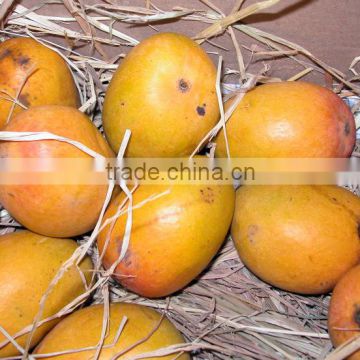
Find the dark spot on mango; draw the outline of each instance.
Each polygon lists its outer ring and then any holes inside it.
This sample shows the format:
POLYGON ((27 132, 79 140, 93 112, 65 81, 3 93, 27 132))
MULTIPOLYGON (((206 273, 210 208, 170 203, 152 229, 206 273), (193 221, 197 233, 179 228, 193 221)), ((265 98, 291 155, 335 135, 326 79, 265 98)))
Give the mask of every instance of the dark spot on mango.
POLYGON ((123 102, 121 102, 121 106, 124 106, 126 104, 123 102))
POLYGON ((257 234, 259 230, 259 226, 255 224, 253 224, 248 227, 248 238, 251 243, 254 243, 255 241, 255 235, 257 234))
POLYGON ((123 257, 123 262, 126 267, 130 267, 132 264, 132 255, 129 249, 128 249, 125 254, 124 259, 123 257))
POLYGON ((344 126, 344 132, 347 137, 350 133, 351 129, 350 123, 348 122, 346 122, 344 126))
POLYGON ((13 198, 16 196, 12 193, 10 192, 9 192, 8 191, 7 195, 13 198))
POLYGON ((197 112, 199 116, 204 116, 205 114, 205 107, 198 106, 196 109, 197 112))
POLYGON ((354 319, 355 323, 359 325, 360 327, 360 305, 356 304, 355 307, 354 315, 354 319))
POLYGON ((31 106, 30 105, 30 103, 28 99, 28 94, 21 94, 20 93, 19 98, 20 103, 27 107, 31 106))
POLYGON ((12 54, 11 50, 7 49, 1 53, 0 54, 0 61, 7 57, 11 56, 12 54))
POLYGON ((190 86, 187 81, 183 80, 185 79, 180 79, 178 83, 178 87, 181 92, 183 93, 187 92, 190 88, 190 86))
POLYGON ((357 229, 359 240, 360 238, 360 223, 358 223, 357 229))
POLYGON ((19 56, 17 59, 17 63, 22 66, 27 65, 29 63, 30 59, 29 57, 25 56, 19 56))
POLYGON ((208 187, 204 189, 200 189, 200 193, 202 198, 205 202, 210 204, 215 202, 215 196, 212 188, 208 187))

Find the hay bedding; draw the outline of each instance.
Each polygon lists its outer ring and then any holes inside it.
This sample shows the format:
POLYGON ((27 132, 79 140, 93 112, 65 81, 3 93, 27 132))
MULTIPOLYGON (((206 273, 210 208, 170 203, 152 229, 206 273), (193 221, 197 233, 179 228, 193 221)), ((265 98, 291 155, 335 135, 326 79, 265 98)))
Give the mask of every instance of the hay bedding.
MULTIPOLYGON (((117 285, 99 265, 99 256, 94 245, 95 232, 90 236, 85 236, 78 239, 82 251, 88 251, 97 267, 91 302, 106 304, 108 300, 134 302, 146 305, 165 312, 190 343, 179 348, 191 351, 195 359, 340 359, 351 349, 360 347, 359 338, 347 346, 334 352, 328 337, 326 323, 329 296, 300 296, 275 289, 259 280, 246 269, 240 261, 229 238, 208 269, 186 289, 166 299, 149 300, 128 292, 117 285)), ((134 46, 139 41, 112 28, 111 21, 117 21, 152 26, 153 22, 181 21, 188 20, 202 22, 205 30, 193 36, 200 43, 226 31, 233 41, 237 56, 238 69, 223 69, 223 80, 229 75, 238 75, 240 85, 222 83, 223 98, 235 93, 240 101, 242 89, 248 89, 257 82, 280 81, 266 75, 268 68, 257 74, 247 74, 242 51, 252 51, 256 56, 288 57, 302 65, 305 69, 291 76, 291 80, 296 80, 313 71, 330 75, 333 80, 334 90, 342 96, 360 95, 359 75, 355 69, 360 58, 355 58, 350 67, 352 77, 348 78, 298 45, 239 22, 243 18, 275 4, 280 0, 268 0, 246 7, 241 0, 237 0, 232 15, 226 16, 208 0, 202 0, 208 7, 208 11, 196 11, 179 7, 171 11, 163 11, 147 1, 143 8, 117 5, 109 1, 90 6, 84 2, 69 0, 62 1, 73 15, 68 17, 46 16, 36 14, 41 5, 31 9, 2 0, 0 14, 4 27, 0 32, 3 38, 18 36, 32 36, 64 55, 74 73, 81 94, 82 104, 81 110, 87 113, 101 130, 101 111, 104 92, 120 59, 105 60, 100 56, 84 56, 71 48, 75 43, 88 42, 102 54, 102 44, 134 46), (250 49, 239 46, 235 35, 239 31, 253 39, 255 45, 250 49), (66 40, 68 47, 44 40, 43 35, 55 35, 66 40), (76 21, 80 25, 82 32, 69 30, 67 25, 76 21), (92 15, 84 14, 91 9, 92 15), (95 35, 94 28, 101 30, 95 35)), ((2 209, 0 213, 0 234, 11 232, 21 227, 2 209)), ((85 299, 79 299, 78 304, 71 304, 57 315, 72 311, 83 303, 85 299)), ((360 107, 356 99, 352 104, 354 111, 360 107)), ((353 191, 358 192, 358 188, 352 187, 353 191)), ((226 113, 223 120, 230 116, 226 113)), ((24 358, 28 356, 26 348, 24 358)))

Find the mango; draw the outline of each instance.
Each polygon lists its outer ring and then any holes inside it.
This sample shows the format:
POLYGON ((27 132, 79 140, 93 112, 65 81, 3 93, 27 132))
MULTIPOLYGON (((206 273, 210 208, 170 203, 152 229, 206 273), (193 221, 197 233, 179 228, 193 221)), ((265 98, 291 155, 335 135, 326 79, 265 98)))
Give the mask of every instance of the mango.
POLYGON ((4 41, 0 45, 0 89, 1 93, 0 102, 0 130, 5 126, 7 121, 14 116, 25 109, 19 105, 16 104, 12 113, 13 101, 9 100, 9 96, 17 99, 26 108, 42 105, 61 105, 75 107, 80 107, 79 95, 72 74, 65 61, 59 54, 38 42, 30 38, 15 38, 4 41))
MULTIPOLYGON (((359 337, 360 323, 360 265, 357 265, 345 274, 336 285, 331 298, 328 316, 328 328, 331 339, 335 347, 337 347, 355 337, 359 337)), ((353 360, 360 360, 360 351, 356 351, 346 359, 353 360)))
POLYGON ((173 33, 159 33, 144 40, 131 51, 120 65, 113 77, 106 93, 103 112, 103 121, 106 137, 115 152, 117 152, 126 129, 131 129, 132 135, 126 153, 127 157, 185 157, 191 154, 208 131, 212 129, 219 119, 219 112, 216 91, 216 69, 210 58, 198 44, 184 35, 173 33))
POLYGON ((244 264, 256 275, 267 283, 288 291, 304 294, 322 294, 331 291, 342 275, 352 267, 359 263, 360 257, 359 224, 360 220, 360 199, 349 191, 343 188, 335 186, 293 186, 243 186, 237 191, 235 210, 231 233, 239 255, 244 264))
MULTIPOLYGON (((261 85, 248 92, 235 109, 227 123, 226 129, 230 151, 232 157, 319 157, 349 157, 354 147, 356 138, 356 130, 354 117, 349 107, 332 91, 314 84, 303 82, 283 82, 261 85)), ((227 156, 223 130, 221 130, 216 138, 216 156, 221 157, 227 156)), ((226 110, 232 105, 233 100, 226 103, 226 110)))
MULTIPOLYGON (((107 184, 89 184, 80 182, 68 184, 3 184, 0 188, 0 202, 15 219, 30 230, 43 235, 57 237, 70 237, 86 233, 94 228, 105 200, 107 189, 107 184)), ((106 141, 101 134, 87 116, 75 108, 53 105, 47 106, 34 107, 20 113, 5 127, 5 131, 34 132, 48 132, 74 140, 79 142, 101 155, 107 157, 113 157, 114 155, 106 141)), ((46 163, 56 158, 92 158, 87 154, 71 144, 54 140, 41 140, 37 141, 0 141, 0 158, 32 158, 43 159, 46 163)), ((75 168, 70 170, 65 175, 70 177, 74 176, 75 168)))
MULTIPOLYGON (((233 214, 234 206, 234 191, 232 186, 212 185, 140 185, 133 194, 133 216, 129 247, 124 258, 116 267, 114 277, 124 286, 134 292, 147 297, 162 297, 173 293, 183 288, 199 275, 207 266, 219 249, 227 234, 233 214), (151 201, 147 200, 158 193, 163 195, 151 201)), ((127 217, 125 205, 115 222, 106 226, 97 238, 100 254, 103 254, 103 264, 105 268, 109 268, 118 260, 122 245, 127 217)), ((114 216, 125 199, 125 195, 122 193, 116 197, 107 210, 104 217, 104 221, 114 216)))
MULTIPOLYGON (((26 327, 31 326, 40 309, 39 302, 63 263, 69 259, 77 248, 76 242, 69 239, 63 239, 51 238, 35 234, 28 231, 20 231, 0 236, 0 325, 12 336, 26 327)), ((85 277, 82 277, 75 265, 69 268, 50 293, 45 303, 41 319, 45 319, 56 314, 64 307, 86 291, 85 281, 89 282, 91 277, 92 264, 89 258, 85 258, 79 266, 85 277)), ((58 323, 59 317, 53 320, 46 322, 36 329, 31 343, 31 347, 35 346, 48 331, 58 323)), ((4 345, 8 340, 0 331, 0 358, 18 355, 18 350, 11 344, 4 345)), ((26 345, 29 332, 15 339, 22 348, 26 345)))
MULTIPOLYGON (((186 341, 179 332, 165 316, 161 321, 161 315, 154 310, 147 307, 135 304, 119 303, 111 303, 109 314, 109 326, 105 341, 99 357, 100 360, 108 360, 113 359, 115 355, 124 352, 118 359, 128 359, 134 356, 164 348, 173 345, 182 344, 186 341), (122 322, 126 318, 126 323, 117 341, 116 336, 122 322), (152 331, 154 331, 151 337, 147 338, 152 331)), ((86 360, 94 357, 101 335, 104 313, 104 307, 101 303, 76 311, 62 321, 49 333, 35 350, 34 354, 49 354, 57 352, 93 347, 94 349, 78 352, 74 352, 56 356, 57 360, 86 360)), ((157 360, 168 360, 176 358, 182 360, 190 360, 190 355, 175 353, 167 356, 154 356, 148 359, 157 360)), ((50 355, 42 359, 54 359, 50 355)))

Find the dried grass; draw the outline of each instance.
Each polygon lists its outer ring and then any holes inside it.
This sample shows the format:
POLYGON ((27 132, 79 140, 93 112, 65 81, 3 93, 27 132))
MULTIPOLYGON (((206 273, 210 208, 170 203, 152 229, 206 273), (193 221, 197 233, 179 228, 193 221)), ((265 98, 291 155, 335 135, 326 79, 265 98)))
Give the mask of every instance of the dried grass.
MULTIPOLYGON (((44 296, 35 322, 12 337, 0 326, 0 330, 8 340, 2 343, 0 347, 9 342, 14 343, 22 354, 19 358, 43 358, 41 355, 28 356, 29 342, 24 350, 16 342, 17 336, 27 333, 31 335, 36 327, 47 321, 71 313, 83 304, 90 295, 93 303, 103 303, 105 307, 102 334, 96 347, 72 351, 94 350, 97 359, 107 333, 108 323, 109 301, 133 302, 152 307, 167 314, 189 342, 133 358, 139 359, 157 355, 174 354, 174 360, 180 351, 190 351, 195 359, 297 359, 301 358, 337 360, 360 347, 359 339, 355 339, 345 346, 331 353, 332 348, 327 332, 326 320, 329 296, 302 296, 277 290, 259 280, 246 269, 240 261, 230 239, 228 239, 207 270, 189 286, 182 291, 166 299, 149 300, 128 292, 115 283, 111 278, 114 267, 106 271, 100 266, 100 255, 94 242, 101 227, 101 221, 115 184, 111 182, 100 218, 92 234, 78 239, 80 247, 62 267, 44 296), (93 280, 86 292, 48 319, 41 319, 42 309, 48 295, 67 267, 79 263, 86 254, 91 255, 95 265, 93 280)), ((215 128, 207 134, 198 148, 213 138, 220 129, 225 128, 226 122, 246 91, 260 82, 268 82, 281 80, 266 76, 266 67, 263 73, 255 74, 248 73, 242 54, 243 49, 252 52, 252 60, 262 57, 288 57, 302 65, 305 69, 285 80, 297 80, 314 70, 330 74, 337 82, 334 90, 345 96, 360 95, 359 75, 355 67, 360 58, 356 58, 349 67, 355 78, 349 79, 300 46, 250 26, 241 24, 239 20, 275 4, 280 0, 268 0, 243 8, 243 0, 235 0, 232 13, 226 16, 208 0, 202 0, 209 10, 186 9, 178 7, 170 11, 163 11, 147 1, 144 7, 124 6, 112 1, 89 5, 82 1, 64 0, 64 4, 73 16, 44 16, 37 13, 39 6, 29 9, 10 1, 1 1, 0 20, 7 18, 1 33, 5 38, 15 36, 31 36, 60 53, 72 68, 81 96, 82 104, 81 109, 91 117, 97 127, 101 129, 101 111, 104 92, 122 54, 116 59, 108 59, 102 44, 134 46, 140 40, 114 29, 111 23, 117 21, 132 24, 151 24, 161 21, 196 21, 204 24, 205 30, 193 37, 199 42, 210 41, 212 37, 224 32, 228 33, 234 45, 239 69, 226 69, 223 74, 239 74, 239 87, 232 84, 220 84, 221 59, 219 65, 217 92, 220 100, 221 90, 232 93, 223 97, 236 96, 233 105, 222 116, 215 128), (103 57, 84 56, 72 49, 72 45, 82 41, 90 43, 103 57), (238 30, 250 37, 258 44, 267 47, 259 51, 239 46, 236 37, 238 30), (43 39, 42 35, 55 35, 66 40, 67 47, 43 39), (70 30, 67 25, 76 22, 80 25, 82 32, 70 30), (305 62, 299 55, 305 56, 310 62, 305 62)), ((47 139, 69 142, 95 157, 99 155, 78 143, 46 133, 9 133, 1 132, 0 139, 23 141, 47 139)), ((126 201, 120 205, 117 216, 127 210, 128 216, 127 228, 119 262, 125 254, 130 240, 133 189, 128 189, 125 183, 120 184, 127 197, 126 201)), ((0 235, 11 232, 21 227, 4 210, 0 210, 0 235)), ((130 134, 126 133, 118 158, 122 159, 130 134)), ((155 194, 139 206, 146 206, 146 202, 153 201, 166 194, 155 194)), ((125 317, 119 326, 116 340, 127 322, 125 317)), ((14 100, 5 94, 14 104, 18 102, 18 94, 14 100)), ((359 156, 360 150, 355 150, 354 155, 359 156)))

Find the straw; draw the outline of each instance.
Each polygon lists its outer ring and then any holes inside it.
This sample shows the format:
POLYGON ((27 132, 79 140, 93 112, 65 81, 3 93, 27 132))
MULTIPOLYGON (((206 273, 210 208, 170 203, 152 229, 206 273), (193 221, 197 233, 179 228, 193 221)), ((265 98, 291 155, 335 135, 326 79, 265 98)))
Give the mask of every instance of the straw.
MULTIPOLYGON (((132 211, 137 208, 168 194, 168 192, 155 193, 139 204, 132 204, 132 195, 136 188, 129 189, 124 182, 120 184, 126 196, 114 218, 104 223, 103 218, 115 184, 111 183, 97 224, 92 234, 77 238, 80 247, 60 269, 42 300, 42 304, 68 266, 78 265, 87 253, 92 258, 95 270, 92 281, 84 293, 48 319, 41 319, 42 306, 35 322, 15 334, 10 335, 0 328, 5 337, 0 347, 13 342, 24 358, 30 349, 30 339, 35 329, 44 323, 76 311, 86 302, 103 303, 105 308, 101 336, 97 345, 81 349, 72 349, 52 354, 57 355, 91 350, 97 358, 101 349, 114 345, 126 324, 126 318, 121 322, 113 344, 104 345, 108 327, 109 301, 135 303, 149 306, 166 315, 184 335, 187 342, 133 357, 135 359, 171 354, 176 358, 181 351, 191 352, 194 359, 274 359, 325 358, 337 360, 359 348, 359 340, 355 339, 333 352, 327 331, 327 310, 330 296, 303 296, 278 290, 262 282, 247 270, 241 262, 230 238, 226 242, 204 273, 183 290, 167 299, 146 299, 129 292, 116 283, 111 277, 116 266, 124 257, 131 241, 132 211), (101 258, 96 245, 96 235, 107 225, 122 215, 127 215, 127 227, 122 243, 121 256, 111 269, 106 270, 101 267, 101 258), (23 334, 28 334, 28 343, 24 350, 17 344, 16 339, 23 334)), ((162 10, 149 0, 142 6, 123 5, 113 0, 89 5, 84 1, 64 0, 63 4, 70 11, 70 15, 40 15, 39 9, 43 4, 29 8, 11 1, 2 1, 0 9, 0 20, 4 20, 4 27, 0 32, 4 38, 20 36, 30 36, 61 54, 71 68, 81 94, 82 104, 80 110, 87 113, 102 132, 101 111, 105 91, 114 72, 124 55, 120 46, 133 47, 141 40, 133 37, 131 27, 127 27, 126 33, 115 29, 113 23, 120 22, 133 26, 156 26, 156 22, 167 23, 177 21, 187 27, 193 22, 201 23, 204 30, 192 36, 200 43, 208 42, 223 49, 222 44, 215 38, 221 34, 229 37, 235 50, 237 69, 223 69, 219 60, 216 88, 222 117, 218 124, 200 141, 193 154, 211 141, 222 128, 226 134, 226 123, 246 92, 259 83, 301 79, 311 72, 330 74, 334 80, 334 89, 341 97, 360 94, 357 65, 360 57, 356 57, 349 66, 353 78, 349 78, 302 47, 290 41, 241 23, 246 17, 276 5, 280 0, 261 1, 245 7, 243 0, 235 0, 230 14, 225 14, 209 0, 194 1, 194 7, 189 9, 181 6, 168 10, 162 10), (285 56, 304 68, 285 79, 274 78, 267 75, 267 64, 261 72, 255 74, 248 72, 249 64, 244 63, 243 51, 251 51, 251 62, 263 58, 270 58, 274 61, 285 56), (97 51, 88 56, 81 54, 73 47, 74 43, 87 43, 97 51), (254 46, 247 48, 238 43, 238 34, 246 35, 253 40, 254 46), (109 59, 104 44, 118 47, 119 55, 113 59, 109 59), (66 41, 67 46, 42 38, 43 34, 54 36, 66 41), (225 113, 222 107, 222 99, 235 98, 225 113), (225 83, 228 75, 238 76, 237 85, 225 83), (74 23, 79 24, 81 30, 75 31, 69 28, 74 23), (207 7, 199 9, 201 3, 207 7), (224 96, 225 91, 231 93, 224 96)), ((76 141, 47 133, 20 133, 0 132, 0 141, 39 141, 47 139, 64 142, 77 147, 93 157, 100 156, 76 141)), ((20 227, 4 209, 0 209, 0 234, 10 233, 20 227)), ((123 157, 131 133, 126 133, 118 159, 123 157)), ((1 94, 8 100, 19 106, 18 94, 13 98, 7 94, 1 94)), ((46 355, 36 354, 32 358, 41 358, 46 355)), ((353 155, 360 156, 359 146, 353 155)))

